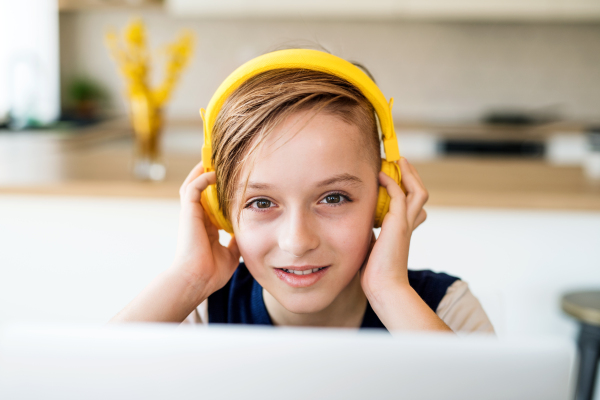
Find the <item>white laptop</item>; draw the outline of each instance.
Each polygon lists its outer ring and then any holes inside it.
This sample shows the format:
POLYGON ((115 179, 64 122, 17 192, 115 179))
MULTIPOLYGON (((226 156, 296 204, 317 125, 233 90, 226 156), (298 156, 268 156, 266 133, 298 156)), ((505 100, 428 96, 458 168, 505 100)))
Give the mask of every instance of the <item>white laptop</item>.
POLYGON ((261 399, 461 399, 525 399, 564 400, 572 396, 571 381, 574 347, 569 341, 556 339, 523 339, 516 341, 502 341, 488 337, 461 338, 434 334, 410 334, 393 337, 387 333, 338 330, 240 327, 230 326, 191 327, 155 324, 133 324, 110 327, 20 324, 0 328, 0 399, 261 399))

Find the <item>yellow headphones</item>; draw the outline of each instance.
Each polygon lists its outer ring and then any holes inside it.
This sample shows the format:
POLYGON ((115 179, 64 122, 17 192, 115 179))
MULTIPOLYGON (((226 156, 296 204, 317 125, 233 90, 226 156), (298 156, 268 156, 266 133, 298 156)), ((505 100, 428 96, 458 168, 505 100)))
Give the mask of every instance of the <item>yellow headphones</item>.
MULTIPOLYGON (((359 89, 373 106, 377 115, 382 134, 382 138, 386 159, 382 159, 381 170, 396 181, 400 186, 401 178, 400 167, 394 162, 400 159, 400 155, 391 112, 393 102, 393 98, 388 102, 378 87, 368 75, 355 65, 341 58, 321 51, 305 49, 289 49, 268 53, 251 60, 236 69, 219 87, 211 99, 206 110, 200 109, 204 124, 204 144, 202 150, 202 161, 205 172, 214 171, 212 163, 212 129, 219 113, 226 99, 239 87, 250 78, 263 72, 276 69, 293 68, 314 70, 337 76, 349 82, 359 89)), ((201 202, 211 221, 217 227, 233 235, 233 228, 231 222, 224 217, 219 207, 216 185, 211 185, 201 194, 201 202)), ((390 198, 385 188, 380 185, 374 227, 381 227, 385 214, 389 211, 390 198)))

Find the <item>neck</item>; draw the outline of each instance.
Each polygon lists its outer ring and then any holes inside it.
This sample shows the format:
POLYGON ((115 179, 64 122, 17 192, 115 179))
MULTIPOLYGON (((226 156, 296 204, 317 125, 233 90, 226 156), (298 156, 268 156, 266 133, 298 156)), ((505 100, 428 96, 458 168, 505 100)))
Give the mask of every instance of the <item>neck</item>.
POLYGON ((307 314, 299 314, 293 313, 284 308, 270 293, 263 289, 263 298, 268 312, 274 325, 279 326, 303 326, 360 328, 367 305, 367 300, 362 288, 360 281, 360 271, 352 280, 328 307, 318 312, 307 314))

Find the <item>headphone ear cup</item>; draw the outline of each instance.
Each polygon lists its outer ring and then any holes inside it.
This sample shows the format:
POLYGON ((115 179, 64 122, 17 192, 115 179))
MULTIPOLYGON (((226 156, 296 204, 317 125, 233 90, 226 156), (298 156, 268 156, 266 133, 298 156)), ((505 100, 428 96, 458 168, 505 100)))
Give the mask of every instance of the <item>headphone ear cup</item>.
POLYGON ((201 203, 204 210, 213 224, 219 229, 222 229, 231 234, 233 234, 233 229, 231 224, 224 216, 220 210, 219 205, 217 192, 216 185, 214 184, 208 186, 201 194, 201 203))
MULTIPOLYGON (((379 186, 379 191, 376 208, 374 228, 378 228, 382 226, 383 220, 389 209, 391 199, 384 186, 379 186)), ((390 177, 395 180, 398 185, 401 185, 401 174, 400 167, 394 162, 390 162, 384 159, 382 159, 381 171, 390 177)))

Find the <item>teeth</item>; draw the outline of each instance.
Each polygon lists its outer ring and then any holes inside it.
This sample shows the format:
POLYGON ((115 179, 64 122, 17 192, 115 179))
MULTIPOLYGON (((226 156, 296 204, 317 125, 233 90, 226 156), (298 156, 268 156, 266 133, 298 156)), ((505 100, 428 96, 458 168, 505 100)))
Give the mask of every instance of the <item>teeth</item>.
POLYGON ((305 275, 316 272, 324 268, 325 267, 321 268, 318 268, 310 269, 302 271, 296 270, 282 269, 284 272, 299 275, 305 275))

